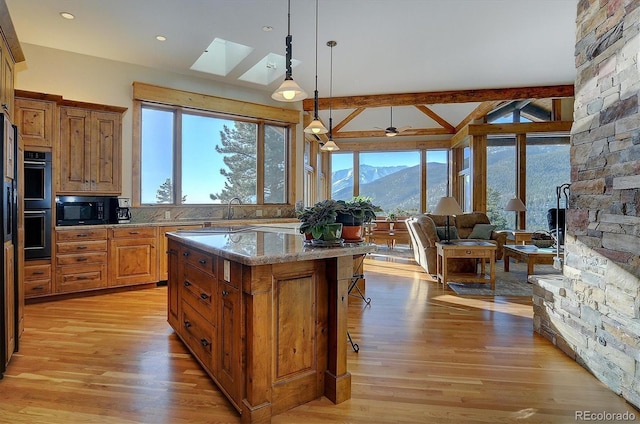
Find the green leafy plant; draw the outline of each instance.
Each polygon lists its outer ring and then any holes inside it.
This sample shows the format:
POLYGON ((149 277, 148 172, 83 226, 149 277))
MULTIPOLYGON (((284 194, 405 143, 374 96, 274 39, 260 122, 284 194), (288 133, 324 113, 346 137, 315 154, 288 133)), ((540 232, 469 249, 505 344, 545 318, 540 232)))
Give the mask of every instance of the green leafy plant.
POLYGON ((379 206, 375 206, 372 202, 372 197, 357 196, 348 201, 340 200, 337 201, 338 205, 337 211, 338 215, 337 221, 347 225, 362 225, 362 223, 367 223, 376 218, 376 213, 382 210, 379 206))
POLYGON ((328 199, 319 202, 310 207, 307 207, 297 213, 297 217, 302 223, 299 229, 300 234, 311 233, 314 238, 319 239, 323 234, 327 232, 328 226, 336 223, 338 207, 338 202, 332 199, 328 199))

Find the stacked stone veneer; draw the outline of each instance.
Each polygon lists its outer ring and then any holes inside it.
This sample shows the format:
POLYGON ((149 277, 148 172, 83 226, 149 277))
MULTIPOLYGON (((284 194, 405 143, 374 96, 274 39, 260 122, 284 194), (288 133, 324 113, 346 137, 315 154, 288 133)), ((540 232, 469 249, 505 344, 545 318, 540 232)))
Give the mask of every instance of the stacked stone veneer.
POLYGON ((571 192, 567 217, 567 236, 563 276, 553 279, 538 279, 534 286, 534 329, 576 360, 612 389, 634 405, 640 407, 640 116, 638 108, 640 85, 640 0, 579 0, 577 14, 576 66, 577 70, 574 118, 571 141, 571 192))

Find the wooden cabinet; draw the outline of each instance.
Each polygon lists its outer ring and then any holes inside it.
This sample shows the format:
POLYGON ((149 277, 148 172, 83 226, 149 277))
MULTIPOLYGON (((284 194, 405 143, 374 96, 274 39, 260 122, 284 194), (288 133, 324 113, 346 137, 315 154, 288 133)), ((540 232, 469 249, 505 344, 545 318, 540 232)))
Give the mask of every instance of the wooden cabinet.
POLYGON ((3 330, 6 339, 3 347, 5 350, 4 355, 0 355, 0 357, 4 357, 4 362, 1 368, 4 369, 11 358, 16 346, 16 319, 17 305, 15 301, 14 259, 14 247, 11 241, 5 243, 3 247, 4 261, 4 289, 3 298, 4 302, 3 309, 4 313, 2 325, 5 325, 3 330))
POLYGON ((45 147, 50 148, 54 145, 55 135, 55 120, 56 106, 55 102, 26 98, 16 97, 15 102, 15 122, 18 127, 22 137, 23 144, 28 147, 45 147))
POLYGON ((119 194, 121 190, 121 158, 122 154, 121 141, 122 126, 121 122, 122 112, 113 112, 74 107, 63 106, 59 108, 60 118, 59 181, 58 194, 92 193, 101 194, 119 194))
POLYGON ((15 61, 10 51, 3 41, 0 45, 0 62, 1 60, 0 71, 2 85, 0 88, 0 103, 3 112, 7 114, 13 120, 14 104, 14 69, 15 61))
POLYGON ((24 266, 24 290, 26 298, 32 298, 51 295, 52 293, 51 263, 48 261, 27 261, 24 266))
POLYGON ((241 406, 242 375, 241 370, 241 345, 242 341, 241 324, 241 293, 239 286, 241 279, 241 265, 189 247, 181 246, 170 239, 168 243, 169 259, 169 298, 168 321, 189 348, 198 361, 239 410, 241 406), (234 280, 235 284, 222 280, 225 277, 234 280))
POLYGON ((148 226, 144 227, 126 227, 109 229, 109 286, 117 286, 157 282, 157 230, 155 226, 148 226))
POLYGON ((166 236, 167 233, 183 230, 195 229, 202 228, 202 225, 186 225, 182 226, 163 226, 158 228, 158 239, 157 244, 159 253, 158 256, 159 261, 158 268, 158 281, 164 281, 168 280, 168 263, 170 260, 169 255, 168 240, 166 236))
POLYGON ((72 229, 56 230, 56 256, 55 261, 56 265, 55 294, 84 291, 107 287, 107 228, 96 228, 94 229, 72 229))

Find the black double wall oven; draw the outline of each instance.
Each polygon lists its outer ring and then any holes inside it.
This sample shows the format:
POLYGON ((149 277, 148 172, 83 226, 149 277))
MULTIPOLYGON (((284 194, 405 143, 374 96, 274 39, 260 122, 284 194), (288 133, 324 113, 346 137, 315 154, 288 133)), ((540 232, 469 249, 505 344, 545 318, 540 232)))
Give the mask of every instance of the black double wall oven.
POLYGON ((52 181, 51 152, 24 151, 24 225, 25 239, 24 254, 26 260, 47 259, 51 257, 52 181))

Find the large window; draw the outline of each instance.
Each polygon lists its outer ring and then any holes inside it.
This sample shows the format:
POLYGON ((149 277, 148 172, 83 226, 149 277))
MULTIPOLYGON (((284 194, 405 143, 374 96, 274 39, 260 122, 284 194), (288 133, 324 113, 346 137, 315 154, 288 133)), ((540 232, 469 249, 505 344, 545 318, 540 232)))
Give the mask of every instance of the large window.
POLYGON ((225 203, 234 197, 239 197, 243 203, 254 204, 287 203, 287 187, 288 127, 265 123, 257 120, 243 119, 181 108, 162 108, 143 104, 141 116, 141 179, 140 198, 142 204, 208 204, 225 203))
POLYGON ((332 198, 339 200, 349 200, 355 195, 371 197, 374 203, 382 208, 382 214, 394 213, 399 216, 411 215, 421 211, 421 197, 427 198, 427 210, 434 207, 440 197, 445 195, 448 182, 448 150, 431 150, 426 152, 427 181, 421 180, 421 150, 411 151, 353 152, 331 153, 332 169, 332 198), (358 190, 354 189, 356 178, 358 190), (422 188, 426 188, 426 193, 422 193, 422 188), (354 168, 357 159, 358 166, 354 168))

